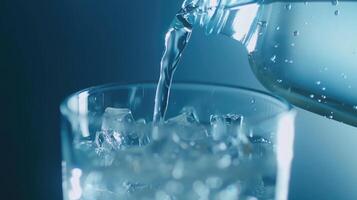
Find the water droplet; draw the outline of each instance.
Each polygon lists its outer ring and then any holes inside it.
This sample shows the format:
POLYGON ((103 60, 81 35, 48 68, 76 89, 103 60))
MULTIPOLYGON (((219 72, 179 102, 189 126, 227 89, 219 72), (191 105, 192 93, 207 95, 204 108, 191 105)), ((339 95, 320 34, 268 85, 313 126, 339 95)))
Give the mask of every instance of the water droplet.
POLYGON ((325 91, 326 89, 326 87, 322 87, 322 90, 325 91))
POLYGON ((324 99, 328 98, 324 95, 322 95, 320 96, 324 99))
POLYGON ((310 94, 310 98, 314 98, 316 96, 314 94, 310 94))
POLYGON ((280 26, 277 26, 276 29, 277 31, 280 30, 280 26))
POLYGON ((339 1, 337 0, 332 0, 332 5, 334 5, 335 6, 339 4, 339 1))
POLYGON ((292 9, 292 5, 290 3, 285 6, 285 7, 287 10, 291 10, 292 9))
POLYGON ((321 83, 321 81, 316 81, 316 85, 320 85, 321 83))
POLYGON ((333 116, 331 115, 328 117, 331 119, 333 119, 333 116))
POLYGON ((321 103, 321 99, 317 99, 318 102, 321 103))
POLYGON ((294 36, 299 36, 299 34, 300 34, 298 30, 295 30, 293 33, 294 36))
POLYGON ((339 15, 339 10, 335 10, 334 14, 337 16, 339 15))
POLYGON ((258 24, 259 25, 262 27, 266 27, 267 25, 267 21, 259 21, 258 24))
POLYGON ((273 55, 270 60, 274 63, 276 62, 276 55, 273 55))

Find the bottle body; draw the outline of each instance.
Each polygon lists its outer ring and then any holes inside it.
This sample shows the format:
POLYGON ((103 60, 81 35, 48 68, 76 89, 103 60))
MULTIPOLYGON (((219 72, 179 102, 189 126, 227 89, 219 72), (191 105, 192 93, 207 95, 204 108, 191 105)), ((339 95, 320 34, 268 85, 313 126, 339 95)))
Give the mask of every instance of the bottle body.
POLYGON ((335 120, 357 126, 357 20, 357 1, 342 1, 338 2, 324 1, 313 1, 309 2, 299 1, 288 2, 274 1, 261 3, 254 3, 241 5, 234 8, 225 9, 222 5, 220 22, 215 25, 217 32, 228 36, 245 44, 249 54, 249 61, 252 69, 259 81, 268 89, 274 93, 283 97, 295 105, 335 120))

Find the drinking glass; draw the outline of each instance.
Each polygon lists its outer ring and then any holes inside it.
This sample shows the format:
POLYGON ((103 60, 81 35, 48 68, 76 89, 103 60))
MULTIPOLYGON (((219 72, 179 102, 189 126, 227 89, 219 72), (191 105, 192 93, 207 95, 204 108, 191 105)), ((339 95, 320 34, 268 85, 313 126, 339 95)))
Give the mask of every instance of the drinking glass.
POLYGON ((195 83, 176 83, 172 85, 166 118, 167 120, 163 125, 151 124, 153 113, 156 85, 148 83, 126 85, 112 84, 85 89, 69 96, 60 106, 62 119, 61 134, 63 159, 62 163, 63 175, 63 199, 68 200, 150 199, 214 199, 237 200, 271 199, 282 200, 287 199, 291 163, 293 156, 294 126, 295 111, 286 101, 266 93, 250 89, 230 86, 195 83), (108 119, 108 110, 112 110, 117 115, 125 117, 113 122, 112 126, 131 130, 130 134, 122 136, 125 132, 102 130, 108 119), (217 126, 229 130, 234 123, 238 124, 237 132, 232 135, 217 135, 217 126), (200 122, 184 121, 182 109, 193 109, 190 117, 200 122), (219 118, 224 124, 217 124, 219 118), (176 122, 170 126, 170 122, 176 122))

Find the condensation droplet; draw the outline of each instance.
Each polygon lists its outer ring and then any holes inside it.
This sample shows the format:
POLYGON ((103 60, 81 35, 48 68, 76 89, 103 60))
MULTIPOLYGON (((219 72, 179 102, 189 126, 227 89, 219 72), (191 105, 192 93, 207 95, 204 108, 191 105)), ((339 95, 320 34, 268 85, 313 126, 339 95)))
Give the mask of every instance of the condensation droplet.
POLYGON ((337 0, 332 0, 332 5, 334 5, 335 6, 339 4, 339 1, 337 0))
POLYGON ((274 63, 276 62, 276 55, 274 55, 269 59, 274 63))
POLYGON ((259 25, 264 28, 267 27, 267 21, 259 21, 258 24, 259 25))
POLYGON ((293 33, 294 36, 299 36, 300 32, 297 30, 296 29, 293 33))

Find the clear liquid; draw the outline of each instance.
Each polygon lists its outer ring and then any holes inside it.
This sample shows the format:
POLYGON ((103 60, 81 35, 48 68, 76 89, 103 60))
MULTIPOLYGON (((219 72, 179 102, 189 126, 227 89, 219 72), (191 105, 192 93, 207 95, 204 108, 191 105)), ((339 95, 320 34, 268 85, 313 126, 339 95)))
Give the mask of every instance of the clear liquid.
POLYGON ((285 98, 290 102, 298 106, 327 117, 333 119, 357 126, 357 77, 357 5, 356 1, 315 1, 311 2, 274 2, 262 5, 261 11, 262 15, 260 20, 266 22, 264 27, 260 30, 255 49, 250 53, 249 58, 252 69, 263 85, 273 92, 285 98))
POLYGON ((161 60, 160 67, 160 77, 158 83, 156 92, 155 101, 153 121, 157 123, 164 119, 167 108, 169 97, 170 89, 174 73, 177 67, 178 63, 187 44, 190 38, 192 31, 192 22, 189 21, 189 12, 194 8, 190 7, 181 9, 176 15, 169 28, 165 38, 165 48, 164 53, 161 60))

